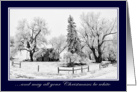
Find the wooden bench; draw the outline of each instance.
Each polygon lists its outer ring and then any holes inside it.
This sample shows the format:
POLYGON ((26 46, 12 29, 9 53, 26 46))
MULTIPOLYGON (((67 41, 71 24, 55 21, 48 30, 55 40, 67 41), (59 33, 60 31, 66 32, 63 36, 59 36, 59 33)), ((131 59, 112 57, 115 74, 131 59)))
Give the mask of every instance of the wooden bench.
POLYGON ((99 69, 108 67, 108 65, 112 62, 108 61, 102 61, 99 65, 99 69))

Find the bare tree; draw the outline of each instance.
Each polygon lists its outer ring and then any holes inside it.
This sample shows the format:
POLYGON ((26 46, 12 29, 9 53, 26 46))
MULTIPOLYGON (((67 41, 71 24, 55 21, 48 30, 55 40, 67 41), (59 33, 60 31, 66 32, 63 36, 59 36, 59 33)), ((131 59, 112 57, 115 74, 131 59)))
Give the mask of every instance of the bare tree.
POLYGON ((113 41, 108 43, 105 43, 106 48, 104 49, 103 53, 103 57, 108 60, 112 62, 113 63, 117 62, 117 35, 113 35, 113 41))
POLYGON ((15 47, 15 38, 14 37, 10 37, 10 60, 12 60, 16 54, 17 53, 17 49, 15 47))
POLYGON ((18 50, 25 50, 29 52, 30 56, 30 60, 33 61, 33 56, 35 52, 36 52, 38 48, 42 43, 46 43, 47 42, 45 36, 45 35, 49 33, 48 28, 47 30, 47 25, 43 19, 39 18, 34 18, 33 22, 29 24, 26 20, 20 21, 18 27, 17 26, 18 33, 16 35, 16 48, 18 48, 18 50))
POLYGON ((51 39, 50 39, 49 43, 51 44, 55 51, 57 51, 58 55, 59 54, 63 53, 61 52, 64 51, 67 46, 66 41, 66 37, 63 35, 58 36, 60 37, 54 37, 51 39))
POLYGON ((109 41, 112 41, 111 36, 115 34, 117 34, 117 24, 116 19, 111 21, 110 20, 102 19, 100 18, 100 14, 88 13, 87 14, 83 14, 81 17, 82 21, 82 27, 80 32, 81 36, 81 41, 84 42, 87 47, 89 47, 89 48, 92 52, 97 63, 100 63, 102 61, 102 57, 103 51, 105 47, 104 48, 103 44, 109 41))

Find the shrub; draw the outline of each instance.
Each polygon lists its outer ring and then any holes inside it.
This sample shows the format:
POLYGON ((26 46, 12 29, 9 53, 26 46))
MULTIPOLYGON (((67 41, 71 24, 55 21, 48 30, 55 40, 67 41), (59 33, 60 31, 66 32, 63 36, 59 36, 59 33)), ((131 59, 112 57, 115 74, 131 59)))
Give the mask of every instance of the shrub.
POLYGON ((111 61, 111 63, 116 63, 117 61, 116 55, 113 53, 109 53, 108 61, 111 61))
POLYGON ((14 47, 10 47, 10 60, 12 60, 17 53, 19 51, 14 47))
POLYGON ((85 65, 86 64, 83 57, 82 58, 77 54, 76 53, 72 54, 70 52, 66 52, 68 53, 65 53, 63 59, 64 57, 64 61, 66 61, 67 68, 68 67, 73 67, 77 65, 85 65), (84 60, 84 64, 83 62, 84 60))
POLYGON ((35 56, 35 60, 38 61, 59 61, 59 54, 52 48, 48 49, 41 49, 37 52, 36 52, 34 56, 35 56))

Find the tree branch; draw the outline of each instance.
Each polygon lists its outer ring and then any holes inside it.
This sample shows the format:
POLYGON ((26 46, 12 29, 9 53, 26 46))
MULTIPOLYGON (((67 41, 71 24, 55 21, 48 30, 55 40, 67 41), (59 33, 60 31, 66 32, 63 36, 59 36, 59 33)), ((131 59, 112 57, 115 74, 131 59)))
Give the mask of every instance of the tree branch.
POLYGON ((67 45, 65 46, 64 47, 59 53, 59 54, 63 52, 62 51, 67 47, 67 45))
POLYGON ((104 35, 102 39, 103 40, 104 40, 106 36, 113 34, 116 34, 118 32, 112 32, 114 33, 109 33, 104 35))
POLYGON ((36 39, 39 34, 40 34, 41 30, 39 30, 39 32, 35 35, 34 39, 36 43, 36 39))
POLYGON ((29 50, 25 48, 22 48, 18 50, 25 50, 29 52, 31 50, 29 50))

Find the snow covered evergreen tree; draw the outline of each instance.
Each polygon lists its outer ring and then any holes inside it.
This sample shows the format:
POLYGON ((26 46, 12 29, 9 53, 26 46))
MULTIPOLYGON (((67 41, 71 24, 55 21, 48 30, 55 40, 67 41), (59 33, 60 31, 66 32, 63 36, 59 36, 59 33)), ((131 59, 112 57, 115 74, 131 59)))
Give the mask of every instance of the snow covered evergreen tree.
POLYGON ((78 37, 77 31, 76 30, 76 26, 74 21, 72 17, 70 16, 69 15, 68 22, 69 24, 68 27, 67 31, 68 30, 67 38, 68 52, 73 53, 71 54, 78 53, 79 53, 80 49, 80 41, 78 37))
MULTIPOLYGON (((74 21, 72 17, 73 16, 69 16, 68 21, 69 24, 68 27, 67 31, 68 29, 67 40, 68 52, 70 52, 73 56, 74 53, 79 54, 80 52, 80 41, 78 37, 77 31, 76 30, 76 26, 74 21)), ((70 60, 70 64, 69 62, 70 66, 72 66, 73 62, 71 62, 71 57, 70 60)))

